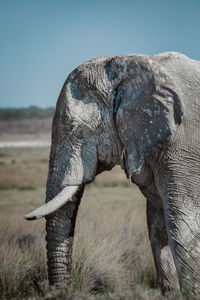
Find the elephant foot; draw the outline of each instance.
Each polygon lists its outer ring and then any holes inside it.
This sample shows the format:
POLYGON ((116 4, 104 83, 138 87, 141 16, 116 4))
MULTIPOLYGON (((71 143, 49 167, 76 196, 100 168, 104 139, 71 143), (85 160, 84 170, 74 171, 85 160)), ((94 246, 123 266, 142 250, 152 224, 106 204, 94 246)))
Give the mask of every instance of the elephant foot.
POLYGON ((179 282, 178 284, 178 279, 177 277, 174 283, 170 283, 168 280, 164 279, 160 285, 161 292, 163 296, 168 297, 172 294, 174 294, 174 292, 177 296, 182 294, 180 292, 179 282))

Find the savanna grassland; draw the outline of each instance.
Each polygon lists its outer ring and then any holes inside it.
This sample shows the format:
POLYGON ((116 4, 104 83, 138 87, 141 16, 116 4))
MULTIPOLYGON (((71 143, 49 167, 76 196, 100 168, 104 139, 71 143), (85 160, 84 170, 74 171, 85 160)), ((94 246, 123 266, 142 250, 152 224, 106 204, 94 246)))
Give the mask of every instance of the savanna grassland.
MULTIPOLYGON (((38 148, 0 148, 0 299, 163 299, 158 288, 154 266, 147 232, 145 212, 145 199, 137 188, 128 182, 120 168, 116 167, 111 171, 100 174, 93 183, 87 186, 79 210, 76 227, 73 256, 73 287, 69 290, 56 291, 48 286, 47 276, 45 238, 45 220, 41 220, 30 222, 24 220, 24 215, 44 202, 45 194, 45 184, 48 168, 49 147, 42 147, 38 148)), ((168 299, 183 299, 175 291, 168 299)))

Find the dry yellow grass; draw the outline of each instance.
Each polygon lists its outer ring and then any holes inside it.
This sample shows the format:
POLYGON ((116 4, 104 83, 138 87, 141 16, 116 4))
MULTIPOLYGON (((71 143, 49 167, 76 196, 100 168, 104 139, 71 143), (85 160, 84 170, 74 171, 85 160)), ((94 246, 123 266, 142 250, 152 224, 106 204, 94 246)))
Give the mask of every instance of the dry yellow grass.
POLYGON ((23 190, 34 189, 38 187, 44 187, 46 179, 48 167, 48 159, 49 149, 47 148, 34 149, 24 148, 18 148, 14 149, 0 149, 0 189, 9 189, 14 188, 23 190))
POLYGON ((145 215, 145 200, 137 188, 133 185, 127 184, 126 178, 119 168, 115 168, 112 172, 100 174, 95 182, 87 187, 81 203, 78 215, 75 236, 73 258, 73 291, 69 292, 65 290, 60 292, 48 289, 47 279, 44 220, 33 222, 28 222, 23 219, 23 215, 44 202, 45 184, 49 149, 44 150, 38 149, 17 149, 0 152, 0 242, 0 299, 20 299, 24 298, 35 299, 140 299, 161 299, 156 280, 156 276, 147 234, 145 215))

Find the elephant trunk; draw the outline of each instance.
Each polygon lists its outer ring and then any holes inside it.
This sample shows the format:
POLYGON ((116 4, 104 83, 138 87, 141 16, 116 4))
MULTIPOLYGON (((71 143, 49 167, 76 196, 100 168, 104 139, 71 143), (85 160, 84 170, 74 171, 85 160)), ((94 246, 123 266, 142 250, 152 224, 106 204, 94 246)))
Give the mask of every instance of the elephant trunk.
POLYGON ((46 217, 46 233, 47 249, 48 271, 49 281, 51 285, 62 286, 70 286, 72 279, 72 251, 74 234, 75 224, 78 209, 83 192, 84 186, 83 185, 73 198, 73 202, 68 202, 53 214, 46 217))

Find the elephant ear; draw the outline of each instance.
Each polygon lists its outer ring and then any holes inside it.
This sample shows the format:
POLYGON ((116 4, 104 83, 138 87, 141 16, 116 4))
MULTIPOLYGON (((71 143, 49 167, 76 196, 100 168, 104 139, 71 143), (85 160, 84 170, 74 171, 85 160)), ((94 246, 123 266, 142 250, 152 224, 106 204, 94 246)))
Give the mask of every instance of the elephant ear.
POLYGON ((130 179, 133 173, 139 171, 143 164, 145 158, 155 148, 157 144, 166 141, 173 133, 181 122, 182 110, 181 103, 177 93, 173 85, 166 85, 166 79, 165 81, 165 85, 160 85, 153 76, 146 75, 141 78, 138 77, 131 80, 125 79, 118 87, 115 100, 116 108, 116 121, 117 129, 125 151, 124 152, 123 162, 126 169, 128 178, 130 179))

